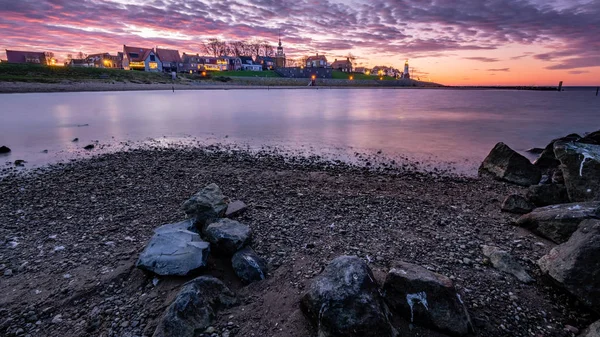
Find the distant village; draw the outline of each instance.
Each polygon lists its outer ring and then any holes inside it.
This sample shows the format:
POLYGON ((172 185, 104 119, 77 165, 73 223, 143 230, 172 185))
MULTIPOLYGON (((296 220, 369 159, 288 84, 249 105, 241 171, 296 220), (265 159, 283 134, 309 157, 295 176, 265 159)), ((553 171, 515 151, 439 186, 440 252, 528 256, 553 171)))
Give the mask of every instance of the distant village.
POLYGON ((58 64, 52 52, 43 52, 6 50, 7 63, 26 63, 53 66, 107 68, 153 72, 178 73, 198 73, 226 71, 274 71, 284 77, 307 77, 332 78, 332 71, 338 71, 346 73, 357 73, 381 77, 386 76, 397 78, 410 78, 409 64, 407 60, 403 71, 386 66, 377 66, 372 68, 354 67, 355 57, 350 54, 340 59, 328 60, 325 54, 318 54, 297 59, 287 59, 280 39, 276 48, 265 41, 252 41, 247 43, 242 41, 228 42, 217 39, 210 39, 204 44, 203 53, 181 53, 177 50, 171 49, 139 47, 124 44, 122 50, 113 55, 107 52, 86 55, 81 52, 75 55, 69 54, 64 64, 58 64))

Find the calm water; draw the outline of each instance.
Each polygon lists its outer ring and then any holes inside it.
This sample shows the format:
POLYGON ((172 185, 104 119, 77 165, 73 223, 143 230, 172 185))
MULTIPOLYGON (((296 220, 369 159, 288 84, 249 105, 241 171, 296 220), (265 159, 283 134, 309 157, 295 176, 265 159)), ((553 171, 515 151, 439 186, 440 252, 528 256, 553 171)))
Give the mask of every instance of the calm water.
POLYGON ((600 129, 600 99, 591 91, 540 92, 531 91, 477 90, 448 90, 322 89, 318 90, 269 90, 178 91, 67 93, 0 94, 0 145, 8 145, 14 151, 9 155, 0 156, 0 163, 24 158, 29 166, 50 163, 69 156, 93 140, 116 145, 122 141, 140 142, 153 138, 172 140, 194 137, 212 142, 234 142, 251 146, 274 145, 289 149, 302 149, 317 152, 326 151, 343 157, 356 152, 376 153, 381 150, 383 155, 390 157, 406 157, 421 161, 450 162, 463 167, 475 167, 499 140, 520 151, 536 146, 541 148, 553 138, 574 132, 582 133, 600 129), (79 143, 71 142, 74 137, 81 139, 79 143))

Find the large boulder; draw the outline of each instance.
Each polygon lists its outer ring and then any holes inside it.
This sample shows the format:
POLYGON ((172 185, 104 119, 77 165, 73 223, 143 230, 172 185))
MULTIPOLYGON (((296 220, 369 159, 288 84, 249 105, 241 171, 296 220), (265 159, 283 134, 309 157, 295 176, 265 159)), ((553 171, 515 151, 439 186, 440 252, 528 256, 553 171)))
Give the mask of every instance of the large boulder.
POLYGON ((185 221, 180 223, 164 225, 156 229, 154 235, 142 253, 141 253, 136 265, 140 269, 152 272, 159 275, 187 275, 206 266, 207 260, 210 250, 210 245, 201 239, 198 233, 186 229, 193 224, 189 221, 185 221))
POLYGON ((528 186, 538 184, 541 178, 541 170, 535 166, 526 158, 513 150, 503 143, 498 143, 491 151, 479 168, 479 174, 489 174, 498 179, 524 186, 528 186))
POLYGON ((542 184, 538 185, 534 185, 530 186, 527 192, 526 197, 529 201, 537 207, 541 207, 569 202, 567 191, 565 186, 561 184, 542 184))
POLYGON ((399 312, 403 317, 413 322, 442 331, 453 336, 463 336, 473 331, 473 327, 468 313, 460 296, 456 291, 452 282, 448 277, 432 272, 420 266, 404 262, 400 262, 390 270, 386 278, 383 288, 385 300, 392 309, 399 312))
POLYGON ((596 201, 595 202, 577 203, 573 203, 548 206, 534 209, 533 211, 520 217, 516 223, 519 226, 527 228, 559 244, 567 241, 573 232, 575 232, 580 222, 586 219, 600 218, 600 202, 596 201))
POLYGON ((235 295, 219 280, 210 276, 201 276, 185 284, 180 291, 175 299, 166 310, 164 315, 161 319, 153 335, 155 337, 194 337, 208 328, 215 319, 217 311, 223 308, 231 307, 237 303, 235 295))
POLYGON ((600 145, 600 130, 588 134, 586 135, 577 142, 584 143, 598 145, 600 145))
POLYGON ((194 219, 201 230, 203 229, 206 224, 215 219, 223 217, 227 208, 227 203, 228 199, 223 194, 221 190, 217 185, 213 183, 205 187, 186 201, 184 203, 182 207, 187 216, 194 219))
POLYGON ((600 220, 585 220, 579 226, 577 230, 568 241, 554 248, 546 255, 539 260, 538 264, 543 272, 548 274, 551 278, 575 296, 583 303, 600 313, 600 220))
POLYGON ((501 206, 501 210, 505 212, 520 214, 525 214, 530 212, 536 207, 531 203, 524 197, 516 194, 512 194, 505 198, 501 206))
POLYGON ((248 284, 265 279, 267 274, 267 265, 266 261, 255 253, 249 246, 236 252, 232 258, 232 265, 236 274, 244 284, 248 284))
POLYGON ((251 240, 252 232, 249 226, 230 219, 224 218, 212 223, 206 227, 205 234, 206 239, 212 244, 215 251, 226 255, 230 256, 245 246, 251 240))
POLYGON ((569 198, 571 202, 584 201, 600 200, 600 145, 596 145, 570 142, 559 142, 555 144, 554 151, 558 159, 561 163, 560 168, 562 172, 569 198))
POLYGON ((389 320, 389 312, 380 295, 378 287, 371 271, 364 261, 354 256, 341 256, 330 262, 321 274, 314 279, 307 292, 301 299, 301 309, 318 330, 318 336, 325 337, 382 337, 395 336, 396 332, 389 320))
POLYGON ((577 141, 582 138, 576 134, 571 134, 564 137, 553 139, 544 149, 538 158, 534 161, 534 165, 545 171, 550 170, 557 169, 560 163, 556 157, 554 151, 554 145, 556 142, 573 141, 577 141))
POLYGON ((488 258, 493 267, 503 272, 511 274, 517 278, 521 282, 526 283, 530 283, 534 281, 534 280, 516 260, 507 252, 497 247, 484 245, 482 248, 484 256, 488 258))
POLYGON ((599 320, 592 324, 584 331, 582 333, 579 337, 600 337, 600 320, 599 320))

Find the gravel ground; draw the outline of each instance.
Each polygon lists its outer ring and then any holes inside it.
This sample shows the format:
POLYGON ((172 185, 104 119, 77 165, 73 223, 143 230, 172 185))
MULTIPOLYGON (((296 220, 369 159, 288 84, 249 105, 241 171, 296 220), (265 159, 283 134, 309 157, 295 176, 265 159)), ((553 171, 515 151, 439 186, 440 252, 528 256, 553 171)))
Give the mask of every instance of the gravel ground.
MULTIPOLYGON (((299 158, 264 152, 255 154, 210 147, 206 148, 148 148, 101 155, 93 158, 16 173, 6 169, 0 183, 0 336, 151 336, 160 316, 187 278, 155 278, 134 268, 135 261, 156 227, 184 219, 180 204, 210 182, 217 183, 230 198, 245 201, 250 207, 238 220, 251 226, 254 231, 253 248, 270 262, 269 279, 245 287, 235 278, 228 261, 212 257, 205 273, 219 277, 240 296, 242 305, 220 312, 214 327, 216 336, 315 336, 315 330, 299 311, 299 298, 311 280, 331 259, 346 253, 366 259, 380 282, 394 261, 403 260, 421 265, 452 278, 460 291, 474 321, 478 336, 575 336, 575 328, 583 329, 597 318, 570 297, 554 287, 541 277, 535 262, 554 245, 510 224, 516 217, 500 212, 500 202, 508 193, 521 192, 521 188, 484 178, 469 178, 389 167, 378 169, 321 161, 317 158, 299 158), (484 244, 498 246, 511 252, 537 281, 527 286, 485 264, 481 248, 484 244)), ((396 318, 396 324, 405 336, 443 336, 396 318)))

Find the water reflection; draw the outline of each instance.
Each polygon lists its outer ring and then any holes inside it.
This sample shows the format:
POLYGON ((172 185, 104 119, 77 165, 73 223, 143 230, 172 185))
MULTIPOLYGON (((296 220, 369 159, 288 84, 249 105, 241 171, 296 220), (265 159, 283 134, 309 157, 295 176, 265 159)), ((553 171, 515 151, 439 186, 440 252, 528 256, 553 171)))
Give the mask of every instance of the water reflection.
POLYGON ((2 96, 3 108, 0 112, 0 144, 7 144, 21 157, 42 161, 40 150, 58 151, 77 146, 92 140, 109 141, 114 137, 116 141, 190 135, 199 138, 228 136, 234 140, 255 145, 272 144, 295 148, 335 149, 344 153, 381 150, 391 156, 429 156, 445 161, 481 160, 496 142, 501 141, 518 150, 544 145, 551 139, 572 132, 583 133, 600 125, 600 116, 596 113, 600 101, 587 92, 478 91, 453 90, 268 90, 178 91, 87 93, 21 94, 2 96), (76 136, 82 140, 78 145, 70 144, 76 136))

